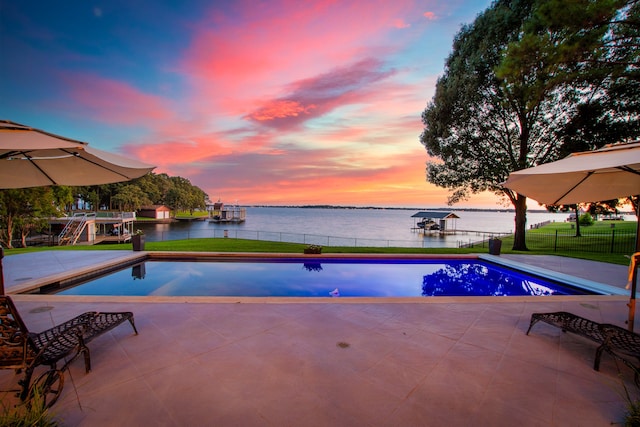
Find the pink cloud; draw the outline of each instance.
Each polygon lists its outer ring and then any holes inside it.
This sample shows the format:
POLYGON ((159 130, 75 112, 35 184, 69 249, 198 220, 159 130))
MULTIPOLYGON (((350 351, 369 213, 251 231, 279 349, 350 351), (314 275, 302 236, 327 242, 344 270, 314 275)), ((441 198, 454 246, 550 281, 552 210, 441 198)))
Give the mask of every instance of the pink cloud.
POLYGON ((395 19, 393 25, 394 27, 400 29, 407 28, 411 27, 411 24, 407 23, 402 19, 398 18, 399 19, 395 19))
MULTIPOLYGON (((112 91, 128 104, 123 112, 105 114, 105 118, 119 123, 132 116, 130 123, 155 122, 154 133, 126 145, 123 150, 144 161, 158 165, 157 171, 185 177, 212 197, 239 201, 246 204, 323 203, 348 204, 416 204, 433 194, 443 194, 425 181, 426 153, 417 140, 421 127, 419 115, 425 104, 425 81, 410 83, 398 79, 405 70, 392 68, 386 61, 387 54, 402 46, 402 36, 411 31, 396 31, 420 20, 422 13, 401 0, 364 7, 336 2, 315 2, 311 5, 292 2, 272 6, 238 7, 234 14, 221 15, 212 13, 195 26, 192 41, 176 68, 191 87, 180 101, 180 105, 189 115, 190 123, 178 121, 170 100, 148 95, 130 86, 98 78, 85 81, 99 93, 112 91), (395 34, 391 43, 384 37, 387 32, 395 34)), ((117 106, 105 105, 79 90, 72 95, 96 112, 117 106)))
POLYGON ((392 30, 395 21, 389 16, 404 16, 411 12, 411 3, 404 0, 397 1, 373 3, 364 7, 357 2, 351 3, 328 1, 321 1, 310 4, 298 2, 281 2, 270 7, 257 6, 252 2, 239 2, 233 12, 223 15, 216 11, 196 25, 192 42, 178 68, 199 86, 199 96, 239 100, 237 107, 241 108, 243 100, 251 100, 258 94, 278 98, 280 87, 294 81, 323 73, 344 63, 358 61, 389 42, 384 39, 385 29, 392 30))
POLYGON ((436 13, 429 11, 426 12, 422 15, 429 20, 433 20, 437 19, 436 13))
POLYGON ((285 100, 276 100, 270 101, 265 105, 250 115, 250 118, 257 121, 267 121, 291 117, 298 117, 302 115, 306 115, 310 113, 310 111, 316 108, 316 106, 312 104, 306 106, 296 101, 283 99, 285 100))
POLYGON ((288 93, 282 98, 267 101, 264 105, 248 115, 249 119, 259 121, 264 124, 282 129, 294 127, 305 121, 325 114, 338 107, 362 101, 372 90, 373 86, 394 74, 394 70, 385 70, 382 62, 376 59, 368 58, 346 67, 337 68, 326 73, 292 83, 287 87, 288 93))
POLYGON ((68 85, 67 95, 72 102, 67 108, 74 106, 82 110, 83 114, 88 114, 96 120, 116 124, 132 125, 151 122, 156 123, 166 120, 171 119, 174 115, 166 99, 159 96, 145 93, 125 82, 104 78, 94 75, 79 73, 65 73, 62 78, 68 85))

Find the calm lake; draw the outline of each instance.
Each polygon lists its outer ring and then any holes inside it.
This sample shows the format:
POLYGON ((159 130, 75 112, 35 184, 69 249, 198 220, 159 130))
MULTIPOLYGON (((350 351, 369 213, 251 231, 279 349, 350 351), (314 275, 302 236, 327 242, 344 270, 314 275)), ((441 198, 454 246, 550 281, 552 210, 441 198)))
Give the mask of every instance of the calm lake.
MULTIPOLYGON (((207 221, 188 221, 165 224, 151 224, 137 223, 136 228, 143 229, 146 234, 146 241, 160 241, 193 238, 223 238, 226 230, 228 238, 236 238, 277 241, 337 246, 384 246, 407 247, 457 247, 461 243, 476 242, 487 238, 494 234, 512 233, 514 228, 514 212, 496 211, 451 211, 460 218, 448 223, 447 227, 459 230, 456 234, 442 236, 438 234, 426 235, 413 230, 416 226, 417 219, 411 217, 419 209, 371 209, 247 207, 246 222, 239 224, 220 224, 207 221)), ((529 212, 527 216, 527 227, 546 221, 563 222, 568 217, 568 213, 529 212)), ((625 215, 625 220, 636 220, 633 215, 625 215)))

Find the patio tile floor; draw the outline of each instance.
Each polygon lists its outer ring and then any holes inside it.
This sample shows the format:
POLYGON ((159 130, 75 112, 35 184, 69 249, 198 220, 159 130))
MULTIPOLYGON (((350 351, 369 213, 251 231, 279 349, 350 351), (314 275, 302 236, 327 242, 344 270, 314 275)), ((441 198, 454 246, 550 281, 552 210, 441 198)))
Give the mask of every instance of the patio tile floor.
MULTIPOLYGON (((52 410, 66 426, 314 426, 605 426, 623 421, 625 409, 624 386, 636 393, 631 371, 604 355, 600 373, 592 370, 596 344, 539 322, 529 336, 525 335, 532 312, 566 310, 595 320, 624 325, 628 299, 621 297, 588 297, 446 299, 433 298, 401 303, 390 300, 314 303, 275 299, 262 302, 219 303, 215 298, 153 299, 130 299, 118 297, 61 297, 41 295, 14 295, 14 300, 30 329, 40 331, 86 310, 133 311, 140 335, 136 336, 126 323, 90 343, 93 371, 86 375, 81 361, 75 362, 67 374, 63 394, 52 410)), ((19 376, 8 370, 0 371, 0 389, 14 386, 19 376)))

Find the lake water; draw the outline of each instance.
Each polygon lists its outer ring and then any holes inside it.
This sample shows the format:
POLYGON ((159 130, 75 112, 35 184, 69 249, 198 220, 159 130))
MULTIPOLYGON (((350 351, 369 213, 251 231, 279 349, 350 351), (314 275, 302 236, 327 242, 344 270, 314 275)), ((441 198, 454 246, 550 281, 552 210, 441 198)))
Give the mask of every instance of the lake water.
MULTIPOLYGON (((146 234, 146 241, 160 241, 193 238, 224 237, 225 231, 229 238, 236 238, 277 241, 335 246, 383 246, 406 247, 458 247, 461 243, 477 242, 497 234, 511 234, 514 229, 514 212, 504 211, 451 211, 460 218, 448 222, 447 228, 455 228, 458 232, 452 235, 426 234, 415 231, 417 219, 410 217, 420 210, 414 209, 370 209, 247 207, 246 222, 239 224, 220 224, 207 221, 178 222, 166 224, 151 224, 137 223, 136 228, 143 229, 146 234)), ((563 222, 568 217, 568 213, 527 212, 527 227, 546 221, 563 222)), ((633 215, 625 216, 625 220, 636 220, 633 215)))

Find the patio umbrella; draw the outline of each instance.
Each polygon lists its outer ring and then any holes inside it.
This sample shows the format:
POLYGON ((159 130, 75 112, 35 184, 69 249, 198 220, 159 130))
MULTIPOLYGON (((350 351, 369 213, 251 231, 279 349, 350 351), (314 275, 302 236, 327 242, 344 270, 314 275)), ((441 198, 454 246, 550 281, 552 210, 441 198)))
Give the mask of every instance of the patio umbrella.
POLYGON ((87 143, 70 139, 9 121, 0 120, 0 188, 21 188, 54 185, 82 186, 87 185, 97 185, 130 180, 140 177, 151 171, 154 167, 135 160, 89 147, 87 143))
MULTIPOLYGON (((560 160, 511 173, 503 186, 546 205, 576 204, 586 202, 595 202, 640 195, 640 141, 608 145, 598 150, 574 153, 560 160)), ((633 274, 629 318, 629 329, 633 331, 637 274, 633 274)), ((640 252, 640 227, 637 227, 636 244, 636 253, 640 252)), ((640 219, 640 205, 636 216, 640 219)))
MULTIPOLYGON (((87 143, 52 134, 38 129, 5 120, 0 120, 0 189, 36 187, 54 185, 80 186, 104 184, 131 180, 142 176, 153 170, 153 166, 131 159, 89 147, 87 143)), ((0 294, 4 294, 4 284, 2 268, 3 251, 0 246, 0 294)))

